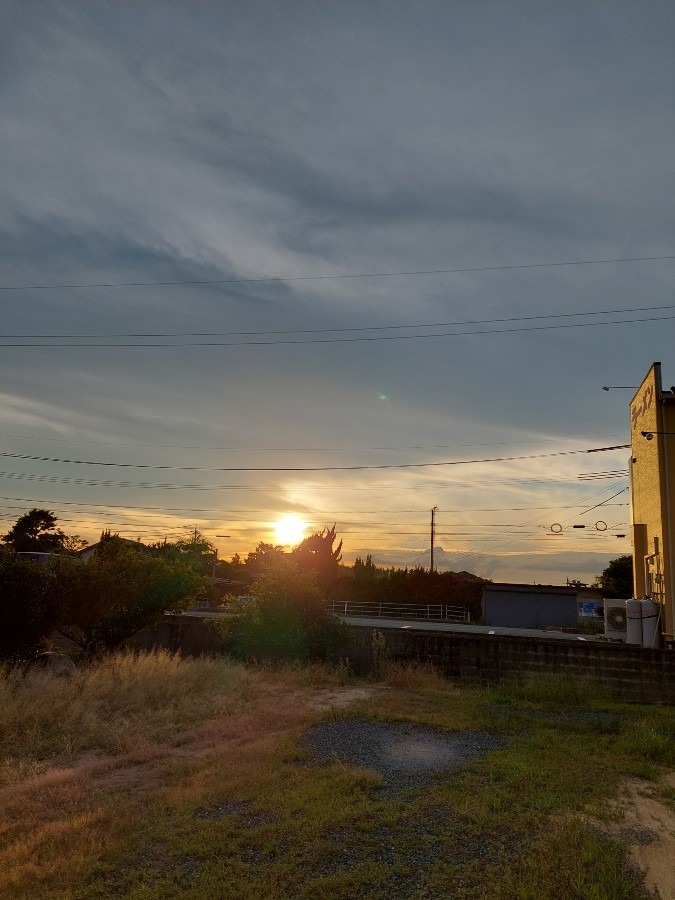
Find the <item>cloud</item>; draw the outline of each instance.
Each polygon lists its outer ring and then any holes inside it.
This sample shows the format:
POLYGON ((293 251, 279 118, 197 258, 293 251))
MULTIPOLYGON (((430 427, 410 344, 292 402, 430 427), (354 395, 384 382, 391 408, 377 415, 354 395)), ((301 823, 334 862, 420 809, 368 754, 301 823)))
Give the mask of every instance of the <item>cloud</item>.
MULTIPOLYGON (((197 15, 178 4, 65 4, 16 4, 2 37, 0 109, 6 126, 0 192, 0 257, 4 285, 257 278, 504 265, 670 253, 674 235, 671 204, 673 126, 670 91, 673 9, 659 3, 637 13, 631 3, 571 10, 515 3, 502 7, 381 5, 248 4, 245 10, 205 3, 197 15)), ((353 464, 503 455, 508 441, 523 451, 575 447, 574 436, 589 436, 587 447, 628 432, 625 398, 599 391, 604 383, 637 383, 653 358, 670 358, 673 326, 666 322, 375 343, 167 350, 3 349, 0 374, 8 402, 1 414, 6 433, 32 433, 33 439, 3 438, 9 450, 55 456, 51 437, 72 441, 70 456, 84 458, 87 440, 100 440, 111 461, 177 463, 353 464), (179 449, 192 446, 240 448, 230 451, 179 449)), ((555 322, 531 320, 520 325, 571 324, 569 313, 670 304, 672 262, 409 277, 0 293, 5 334, 300 331, 557 314, 555 322)), ((456 509, 570 505, 590 492, 575 480, 582 463, 562 458, 429 473, 350 473, 302 479, 284 474, 246 475, 246 503, 252 523, 296 504, 323 525, 342 510, 357 510, 363 524, 384 510, 418 510, 379 517, 384 522, 422 521, 431 506, 456 509)), ((468 544, 478 574, 547 577, 585 573, 602 555, 589 549, 559 559, 532 546, 490 554, 468 544)), ((376 535, 367 525, 344 546, 372 543, 377 557, 402 564, 424 559, 426 536, 411 535, 394 547, 386 525, 376 535)), ((60 488, 61 498, 130 503, 113 491, 60 488)), ((186 492, 179 504, 168 493, 153 505, 205 505, 186 492)), ((446 544, 448 565, 468 546, 446 544)), ((212 503, 232 507, 232 497, 220 493, 212 503)), ((528 517, 515 512, 504 520, 509 527, 528 517)), ((36 463, 31 473, 58 471, 36 463)), ((469 511, 464 522, 484 521, 469 511)))

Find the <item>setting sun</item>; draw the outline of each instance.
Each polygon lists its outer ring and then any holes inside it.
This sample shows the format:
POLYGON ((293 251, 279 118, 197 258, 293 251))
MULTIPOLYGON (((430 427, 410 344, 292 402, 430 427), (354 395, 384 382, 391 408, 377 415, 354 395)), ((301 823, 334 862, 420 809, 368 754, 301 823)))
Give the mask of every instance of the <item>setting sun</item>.
POLYGON ((298 516, 292 515, 288 515, 276 522, 275 527, 276 538, 279 543, 283 545, 294 545, 298 543, 303 539, 305 530, 307 527, 307 523, 301 520, 298 516))

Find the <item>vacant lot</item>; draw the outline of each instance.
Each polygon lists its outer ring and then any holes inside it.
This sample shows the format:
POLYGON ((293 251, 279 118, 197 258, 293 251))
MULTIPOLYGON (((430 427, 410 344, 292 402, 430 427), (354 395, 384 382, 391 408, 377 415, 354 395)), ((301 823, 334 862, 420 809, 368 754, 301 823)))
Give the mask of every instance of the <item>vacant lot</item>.
POLYGON ((658 886, 664 900, 671 900, 675 787, 675 709, 614 704, 587 684, 541 680, 487 689, 457 687, 426 671, 391 669, 381 683, 352 681, 347 672, 313 667, 276 671, 244 668, 224 660, 184 660, 162 654, 117 656, 61 680, 47 673, 10 673, 0 680, 0 896, 22 898, 358 898, 580 898, 616 900, 647 897, 658 886))

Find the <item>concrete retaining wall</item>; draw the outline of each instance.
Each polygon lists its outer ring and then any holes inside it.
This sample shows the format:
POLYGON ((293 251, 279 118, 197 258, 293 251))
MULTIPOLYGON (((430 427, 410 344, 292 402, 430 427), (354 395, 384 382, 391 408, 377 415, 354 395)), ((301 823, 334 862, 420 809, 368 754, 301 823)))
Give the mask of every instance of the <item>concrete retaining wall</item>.
POLYGON ((373 667, 373 645, 381 642, 372 640, 375 632, 384 637, 384 654, 386 659, 396 662, 415 662, 431 664, 439 669, 446 677, 477 682, 497 681, 506 675, 523 674, 554 674, 591 680, 610 690, 619 699, 638 702, 664 702, 675 705, 675 652, 660 650, 648 650, 628 645, 570 641, 555 639, 495 636, 393 629, 355 628, 355 646, 353 665, 357 671, 365 673, 373 667))
MULTIPOLYGON (((435 632, 424 630, 353 627, 354 645, 350 660, 357 674, 367 674, 373 670, 373 644, 383 644, 382 657, 393 662, 416 662, 435 665, 446 677, 474 682, 495 682, 508 675, 551 674, 588 679, 610 690, 619 699, 638 702, 663 702, 675 705, 675 651, 649 650, 627 645, 451 632, 435 632), (383 637, 373 641, 375 633, 383 637)), ((160 647, 194 656, 220 652, 221 641, 211 620, 176 616, 166 618, 156 630, 136 637, 132 645, 136 650, 160 647)))

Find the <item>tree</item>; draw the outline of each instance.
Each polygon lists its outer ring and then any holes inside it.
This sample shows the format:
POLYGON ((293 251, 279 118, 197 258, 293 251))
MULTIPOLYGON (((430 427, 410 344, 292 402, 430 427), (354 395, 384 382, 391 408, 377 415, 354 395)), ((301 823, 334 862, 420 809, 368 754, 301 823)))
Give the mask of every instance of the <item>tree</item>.
POLYGON ((349 635, 347 627, 328 611, 314 573, 301 570, 293 560, 283 559, 250 587, 254 600, 235 606, 235 617, 231 625, 229 648, 238 658, 277 661, 289 659, 300 660, 316 659, 336 660, 346 653, 349 645, 349 635))
POLYGON ((0 659, 14 661, 31 658, 46 645, 47 639, 62 618, 64 605, 64 596, 55 578, 45 568, 20 558, 7 549, 0 548, 0 659))
POLYGON ((335 524, 330 528, 326 526, 321 532, 317 532, 307 537, 292 551, 292 555, 302 570, 315 572, 319 585, 326 594, 332 596, 339 574, 339 564, 343 558, 341 552, 343 544, 341 540, 335 548, 334 545, 337 538, 335 524))
POLYGON ((189 539, 184 539, 174 542, 165 541, 156 543, 149 548, 151 555, 160 557, 172 562, 180 562, 185 564, 195 572, 201 575, 211 574, 215 558, 215 547, 197 529, 189 539))
POLYGON ((19 517, 8 533, 3 536, 2 541, 18 552, 58 552, 63 549, 66 536, 62 530, 56 528, 57 518, 50 510, 34 508, 27 513, 19 517))
POLYGON ((249 573, 255 576, 260 575, 276 566, 284 559, 286 555, 282 546, 260 542, 254 551, 248 553, 244 566, 249 573))
POLYGON ((185 608, 203 580, 186 560, 163 558, 113 537, 100 546, 91 560, 84 563, 60 559, 54 570, 58 582, 69 602, 59 629, 89 653, 114 649, 137 632, 158 622, 165 612, 185 608))
POLYGON ((633 594, 633 559, 631 555, 625 555, 609 561, 611 562, 596 579, 596 585, 602 589, 604 597, 613 598, 631 598, 633 594))

